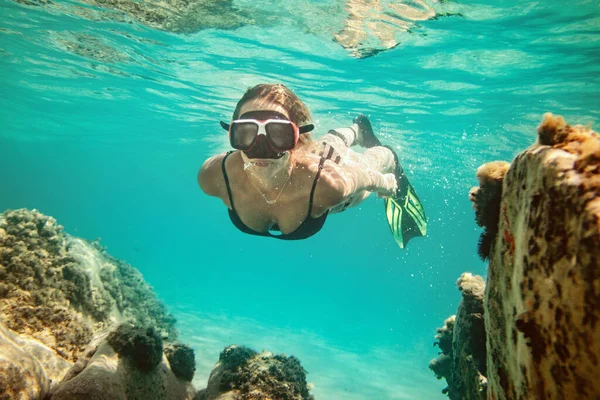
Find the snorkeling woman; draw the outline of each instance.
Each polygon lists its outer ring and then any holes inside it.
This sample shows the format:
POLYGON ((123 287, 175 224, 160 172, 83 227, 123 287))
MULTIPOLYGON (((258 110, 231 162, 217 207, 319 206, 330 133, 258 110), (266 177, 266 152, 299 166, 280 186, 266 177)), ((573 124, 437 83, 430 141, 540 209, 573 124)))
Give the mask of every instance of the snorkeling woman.
POLYGON ((230 124, 221 122, 222 127, 228 131, 231 146, 237 150, 214 156, 205 161, 198 174, 199 185, 206 194, 220 198, 227 205, 231 222, 244 233, 287 240, 305 239, 317 233, 322 227, 329 214, 343 211, 360 203, 373 191, 381 197, 389 198, 407 190, 409 185, 402 190, 401 168, 393 151, 381 145, 373 133, 369 120, 363 115, 356 118, 352 127, 331 130, 318 141, 313 140, 309 132, 314 128, 309 110, 293 92, 282 84, 261 84, 247 90, 237 104, 230 124), (362 154, 349 149, 357 144, 368 149, 362 154))

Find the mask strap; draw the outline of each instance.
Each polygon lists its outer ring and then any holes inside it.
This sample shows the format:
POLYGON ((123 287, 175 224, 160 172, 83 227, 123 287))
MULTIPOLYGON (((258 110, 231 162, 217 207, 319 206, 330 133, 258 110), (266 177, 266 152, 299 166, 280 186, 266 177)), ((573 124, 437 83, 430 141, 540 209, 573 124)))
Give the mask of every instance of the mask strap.
POLYGON ((230 127, 230 125, 222 121, 220 121, 220 124, 222 128, 228 131, 229 131, 230 127))
POLYGON ((299 127, 299 132, 300 134, 307 133, 313 130, 314 129, 314 125, 312 124, 309 124, 299 127))

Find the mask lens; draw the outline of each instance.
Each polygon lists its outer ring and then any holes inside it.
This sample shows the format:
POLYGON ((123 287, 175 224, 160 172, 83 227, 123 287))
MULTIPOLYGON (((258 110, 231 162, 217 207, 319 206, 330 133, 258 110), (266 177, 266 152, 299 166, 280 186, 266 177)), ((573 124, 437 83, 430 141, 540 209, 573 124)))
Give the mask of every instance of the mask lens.
POLYGON ((293 125, 289 123, 270 122, 265 127, 267 135, 272 146, 279 150, 285 151, 292 149, 295 145, 295 137, 293 125))
POLYGON ((253 143, 257 135, 258 131, 258 124, 251 122, 234 122, 231 127, 232 143, 233 147, 239 149, 248 149, 253 143))

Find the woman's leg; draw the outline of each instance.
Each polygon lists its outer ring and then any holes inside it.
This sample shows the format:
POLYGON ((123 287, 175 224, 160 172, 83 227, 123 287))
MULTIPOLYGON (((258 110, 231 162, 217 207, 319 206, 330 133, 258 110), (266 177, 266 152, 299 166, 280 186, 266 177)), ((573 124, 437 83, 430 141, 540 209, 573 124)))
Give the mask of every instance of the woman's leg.
POLYGON ((384 174, 387 173, 394 173, 396 167, 395 162, 394 155, 389 148, 382 146, 376 146, 366 150, 363 154, 352 152, 359 157, 359 163, 361 167, 374 170, 384 174))
MULTIPOLYGON (((361 154, 348 149, 348 156, 346 160, 346 164, 351 163, 357 168, 364 170, 369 170, 376 171, 383 174, 395 172, 395 160, 392 151, 386 147, 381 146, 377 146, 368 149, 363 153, 361 154)), ((330 210, 330 213, 334 213, 341 212, 348 208, 358 205, 364 201, 372 192, 366 191, 362 191, 353 196, 346 202, 330 210)))
MULTIPOLYGON (((355 123, 353 127, 343 128, 339 128, 332 130, 327 134, 322 137, 321 141, 330 145, 342 156, 342 163, 364 170, 370 170, 385 174, 394 172, 396 167, 394 156, 391 150, 386 147, 380 146, 376 146, 369 148, 363 153, 359 153, 354 151, 347 146, 348 142, 352 145, 357 144, 358 129, 355 123)), ((329 213, 334 213, 343 211, 348 208, 358 205, 368 197, 371 192, 363 191, 350 198, 347 202, 332 209, 329 213)))
POLYGON ((342 140, 346 147, 350 147, 359 144, 359 128, 357 124, 353 124, 352 126, 348 127, 338 128, 330 130, 324 137, 333 136, 338 138, 342 140))

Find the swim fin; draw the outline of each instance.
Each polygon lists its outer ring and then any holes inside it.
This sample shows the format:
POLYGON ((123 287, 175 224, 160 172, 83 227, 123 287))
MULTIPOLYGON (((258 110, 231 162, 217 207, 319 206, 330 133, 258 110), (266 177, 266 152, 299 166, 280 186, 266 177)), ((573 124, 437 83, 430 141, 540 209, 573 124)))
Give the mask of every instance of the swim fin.
POLYGON ((395 173, 398 185, 398 189, 392 197, 384 199, 386 217, 393 236, 400 248, 405 248, 409 240, 415 237, 426 235, 427 227, 427 221, 423 206, 416 192, 410 183, 399 162, 396 152, 389 146, 385 146, 393 152, 396 165, 395 173))

